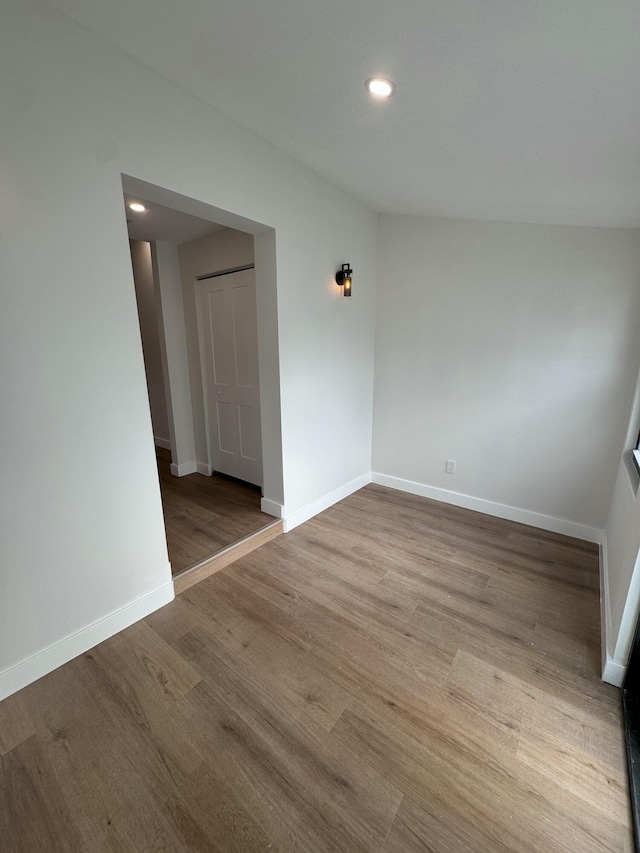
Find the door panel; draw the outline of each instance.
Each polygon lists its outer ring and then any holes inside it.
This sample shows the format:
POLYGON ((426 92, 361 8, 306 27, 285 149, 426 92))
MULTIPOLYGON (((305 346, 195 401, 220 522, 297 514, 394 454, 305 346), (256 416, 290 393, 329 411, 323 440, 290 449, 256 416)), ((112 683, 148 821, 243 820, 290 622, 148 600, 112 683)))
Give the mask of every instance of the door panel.
POLYGON ((215 401, 217 415, 218 437, 218 448, 221 453, 234 454, 236 445, 236 430, 233 405, 228 402, 217 401, 215 401))
POLYGON ((235 376, 233 326, 228 321, 230 313, 229 293, 221 288, 208 290, 208 310, 210 323, 209 332, 213 357, 213 373, 214 385, 233 385, 235 376))
POLYGON ((239 423, 240 445, 240 452, 242 457, 249 460, 256 460, 260 454, 260 431, 256 429, 256 421, 252 407, 242 405, 238 406, 239 423))
POLYGON ((204 374, 203 378, 208 419, 209 439, 213 470, 262 486, 262 463, 255 285, 254 270, 244 270, 197 282, 198 305, 200 320, 200 343, 204 374))
POLYGON ((251 304, 251 299, 255 300, 255 292, 252 293, 249 287, 233 287, 232 292, 235 339, 236 373, 236 382, 239 387, 252 388, 257 379, 257 350, 251 339, 253 335, 257 335, 257 330, 252 323, 246 321, 255 309, 251 304), (245 318, 244 322, 235 322, 235 318, 245 318))

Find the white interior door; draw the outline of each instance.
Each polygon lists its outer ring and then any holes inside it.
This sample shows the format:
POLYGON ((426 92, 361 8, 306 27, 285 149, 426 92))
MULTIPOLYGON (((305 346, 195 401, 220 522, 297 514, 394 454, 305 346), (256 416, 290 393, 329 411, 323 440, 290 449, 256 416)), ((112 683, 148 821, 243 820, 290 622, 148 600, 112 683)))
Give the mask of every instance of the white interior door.
POLYGON ((262 460, 255 281, 254 269, 225 274, 199 281, 197 285, 199 297, 201 344, 211 459, 214 470, 257 485, 262 485, 262 460))

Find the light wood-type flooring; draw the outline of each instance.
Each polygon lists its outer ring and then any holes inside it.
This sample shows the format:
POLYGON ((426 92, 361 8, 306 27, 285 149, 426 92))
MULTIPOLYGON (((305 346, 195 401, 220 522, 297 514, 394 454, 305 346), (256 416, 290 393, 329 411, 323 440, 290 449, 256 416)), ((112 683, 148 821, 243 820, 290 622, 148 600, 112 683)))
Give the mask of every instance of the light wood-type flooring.
POLYGON ((173 576, 272 523, 274 519, 260 510, 261 494, 259 489, 248 484, 218 475, 209 477, 196 473, 178 478, 170 473, 170 451, 156 448, 168 549, 173 576))
POLYGON ((0 704, 1 793, 0 846, 3 852, 220 851, 387 853, 582 853, 633 850, 619 691, 599 681, 598 549, 585 543, 371 485, 185 592, 176 601, 0 704))

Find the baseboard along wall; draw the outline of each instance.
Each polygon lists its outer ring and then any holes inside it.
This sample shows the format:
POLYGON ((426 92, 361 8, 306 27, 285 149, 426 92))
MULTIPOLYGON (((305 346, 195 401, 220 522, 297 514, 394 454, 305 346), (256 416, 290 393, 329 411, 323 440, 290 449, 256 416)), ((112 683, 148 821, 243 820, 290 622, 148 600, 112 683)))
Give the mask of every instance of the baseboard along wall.
POLYGON ((599 544, 601 540, 602 531, 598 528, 516 507, 499 503, 428 485, 395 477, 374 471, 371 476, 374 483, 472 510, 497 517, 599 544))
POLYGON ((288 532, 331 506, 362 488, 371 482, 371 474, 368 472, 329 493, 321 497, 304 507, 292 513, 287 513, 286 504, 283 509, 284 525, 284 533, 288 532))
POLYGON ((194 461, 190 461, 177 465, 173 463, 170 464, 170 470, 172 475, 180 477, 195 473, 197 470, 197 463, 194 461))
MULTIPOLYGON (((59 641, 0 673, 0 700, 4 699, 79 655, 85 652, 173 600, 174 596, 174 584, 170 582, 133 601, 121 608, 71 634, 59 641)), ((167 574, 171 567, 167 565, 167 574)))
POLYGON ((261 500, 261 511, 278 519, 282 519, 284 516, 284 506, 280 503, 264 497, 261 500))

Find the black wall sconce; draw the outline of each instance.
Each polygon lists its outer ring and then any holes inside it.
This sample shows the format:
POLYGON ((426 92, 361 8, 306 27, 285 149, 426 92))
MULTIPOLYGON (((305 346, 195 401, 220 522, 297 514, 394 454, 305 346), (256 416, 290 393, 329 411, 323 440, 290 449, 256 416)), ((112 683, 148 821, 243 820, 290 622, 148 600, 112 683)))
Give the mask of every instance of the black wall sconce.
POLYGON ((352 293, 352 280, 353 272, 348 263, 345 263, 340 270, 336 272, 335 279, 339 286, 343 287, 343 297, 351 297, 352 293))

